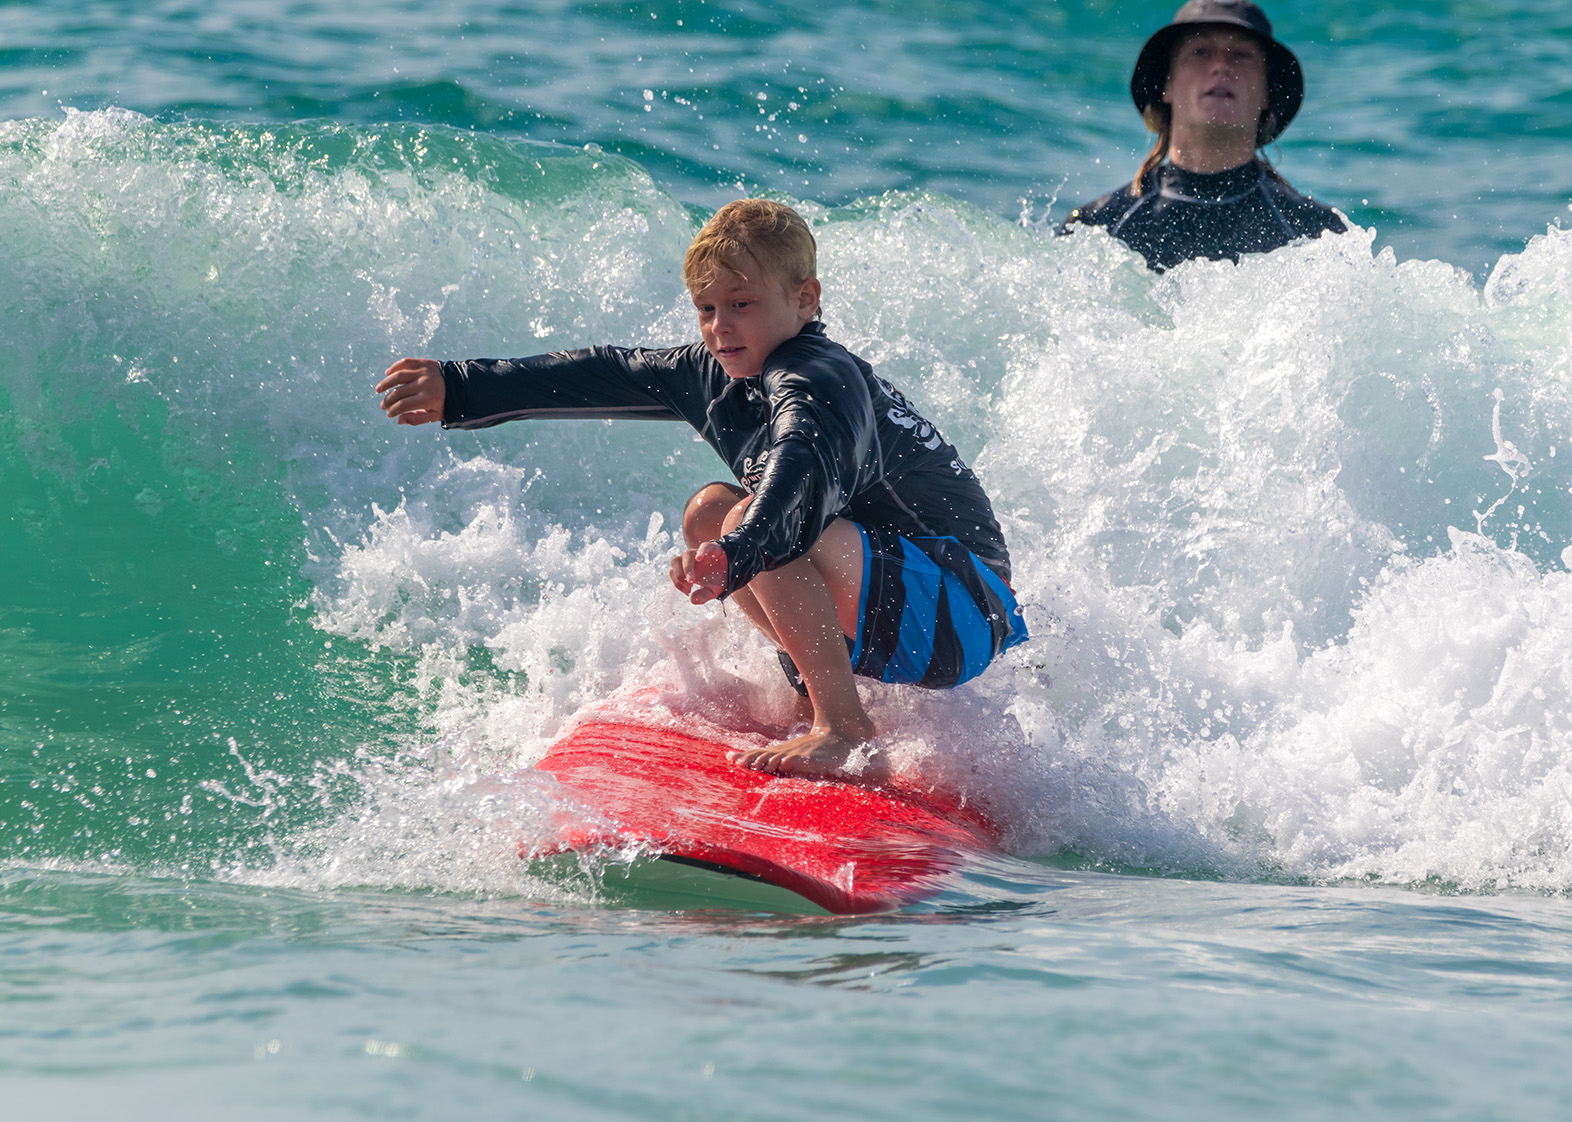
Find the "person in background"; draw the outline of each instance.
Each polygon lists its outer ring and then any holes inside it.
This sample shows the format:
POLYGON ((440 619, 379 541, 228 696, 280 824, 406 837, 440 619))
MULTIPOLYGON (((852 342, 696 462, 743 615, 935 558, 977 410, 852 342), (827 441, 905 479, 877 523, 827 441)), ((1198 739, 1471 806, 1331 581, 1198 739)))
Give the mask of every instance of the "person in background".
POLYGON ((1071 212, 1059 232, 1070 233, 1077 225, 1102 226, 1145 258, 1149 267, 1160 272, 1190 258, 1238 260, 1242 254, 1270 251, 1302 238, 1346 231, 1338 213, 1296 192, 1260 151, 1282 133, 1300 108, 1304 91, 1303 69, 1293 52, 1274 38, 1270 22, 1258 6, 1245 0, 1188 0, 1169 24, 1151 36, 1139 55, 1130 84, 1132 98, 1156 140, 1132 182, 1071 212))

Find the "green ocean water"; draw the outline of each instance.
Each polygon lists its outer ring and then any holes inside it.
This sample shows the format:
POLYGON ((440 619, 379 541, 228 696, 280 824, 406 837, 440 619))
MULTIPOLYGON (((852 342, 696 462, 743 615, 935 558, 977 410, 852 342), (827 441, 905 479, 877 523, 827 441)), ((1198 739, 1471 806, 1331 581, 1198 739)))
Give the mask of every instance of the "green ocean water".
POLYGON ((1572 936, 1571 385, 1565 148, 1572 14, 1555 4, 1275 5, 1270 14, 1305 62, 1311 94, 1276 156, 1290 181, 1348 214, 1358 230, 1235 265, 1197 262, 1157 279, 1107 238, 1049 235, 1070 206, 1119 184, 1144 146, 1124 85, 1140 38, 1170 15, 1165 4, 860 4, 816 11, 766 3, 270 5, 0 4, 0 1070, 8 1117, 478 1118, 1555 1117, 1564 1101, 1572 936), (730 617, 683 606, 663 575, 682 499, 721 468, 691 435, 659 424, 528 423, 454 434, 388 427, 369 388, 397 355, 521 354, 594 342, 676 344, 694 332, 676 263, 709 208, 757 190, 791 200, 815 223, 830 331, 900 384, 978 469, 1003 519, 1034 640, 970 687, 942 696, 873 689, 867 700, 902 766, 986 797, 1009 830, 1011 855, 967 869, 926 905, 864 920, 685 908, 617 887, 616 863, 565 876, 517 861, 559 804, 528 767, 581 708, 646 685, 699 710, 739 702, 762 721, 789 704, 770 653, 730 617))

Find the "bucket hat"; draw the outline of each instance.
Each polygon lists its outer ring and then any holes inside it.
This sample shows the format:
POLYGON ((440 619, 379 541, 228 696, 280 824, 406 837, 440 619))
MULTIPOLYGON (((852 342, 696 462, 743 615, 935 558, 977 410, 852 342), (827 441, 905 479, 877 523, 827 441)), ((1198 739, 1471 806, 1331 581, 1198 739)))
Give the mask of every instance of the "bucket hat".
POLYGON ((1302 68, 1294 53, 1273 37, 1271 24, 1261 8, 1247 0, 1190 0, 1178 10, 1171 23, 1151 36, 1141 50, 1130 83, 1131 94, 1136 106, 1143 114, 1149 106, 1160 104, 1167 83, 1173 46, 1176 40, 1199 25, 1222 25, 1243 28, 1259 37, 1266 51, 1268 102, 1274 122, 1264 141, 1271 141, 1281 134, 1298 111, 1303 100, 1304 84, 1302 68))

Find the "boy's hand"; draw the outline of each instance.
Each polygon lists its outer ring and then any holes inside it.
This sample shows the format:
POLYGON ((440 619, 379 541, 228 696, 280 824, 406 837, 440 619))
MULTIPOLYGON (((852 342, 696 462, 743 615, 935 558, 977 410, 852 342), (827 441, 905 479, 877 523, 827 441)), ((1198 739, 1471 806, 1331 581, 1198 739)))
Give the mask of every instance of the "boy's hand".
POLYGON ((383 379, 375 388, 375 392, 385 395, 380 405, 387 416, 398 424, 413 425, 442 421, 445 401, 445 386, 440 363, 434 360, 419 358, 403 358, 388 368, 383 379))
POLYGON ((702 604, 718 598, 724 592, 729 563, 724 549, 716 541, 707 541, 696 549, 692 549, 672 558, 670 570, 671 579, 675 587, 686 595, 693 604, 702 604))

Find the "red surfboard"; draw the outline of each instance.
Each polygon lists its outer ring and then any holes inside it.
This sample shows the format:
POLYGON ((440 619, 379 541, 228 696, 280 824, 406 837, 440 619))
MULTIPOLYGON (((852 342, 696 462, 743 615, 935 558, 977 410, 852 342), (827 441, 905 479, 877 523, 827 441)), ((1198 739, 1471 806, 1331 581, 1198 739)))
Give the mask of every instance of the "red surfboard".
POLYGON ((943 879, 969 856, 999 852, 999 830, 975 807, 944 798, 846 782, 782 777, 741 768, 726 758, 737 745, 609 716, 587 720, 551 748, 535 767, 555 777, 571 801, 592 812, 594 822, 565 810, 556 841, 527 856, 640 844, 666 859, 754 878, 789 890, 836 914, 890 911, 925 899, 941 890, 943 879))

